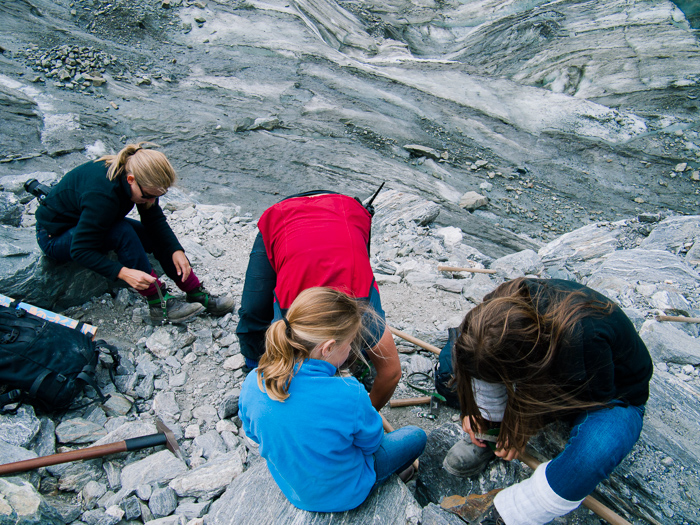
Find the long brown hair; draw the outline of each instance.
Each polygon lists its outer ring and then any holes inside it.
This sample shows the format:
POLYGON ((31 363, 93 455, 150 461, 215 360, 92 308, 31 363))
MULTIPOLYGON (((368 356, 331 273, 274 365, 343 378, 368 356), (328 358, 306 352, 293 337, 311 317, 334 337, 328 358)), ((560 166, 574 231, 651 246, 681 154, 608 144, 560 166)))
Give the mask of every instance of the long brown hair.
POLYGON ((564 292, 551 289, 544 280, 533 297, 523 277, 501 285, 465 316, 453 354, 454 369, 462 417, 470 417, 473 429, 487 429, 489 424, 478 409, 472 384, 472 378, 505 385, 508 397, 506 409, 501 423, 498 447, 522 450, 529 439, 554 415, 602 405, 586 399, 581 395, 586 385, 571 386, 563 383, 552 368, 563 345, 572 344, 577 336, 577 325, 583 317, 608 315, 614 307, 613 303, 594 300, 580 291, 564 292))
POLYGON ((308 358, 312 350, 322 343, 334 339, 340 343, 351 341, 353 352, 361 355, 359 350, 362 340, 363 315, 366 309, 365 305, 343 293, 327 287, 317 287, 302 291, 293 302, 286 315, 286 324, 283 319, 274 323, 266 331, 266 350, 260 360, 257 372, 258 385, 262 392, 266 392, 271 399, 283 401, 289 396, 288 390, 298 364, 308 358))

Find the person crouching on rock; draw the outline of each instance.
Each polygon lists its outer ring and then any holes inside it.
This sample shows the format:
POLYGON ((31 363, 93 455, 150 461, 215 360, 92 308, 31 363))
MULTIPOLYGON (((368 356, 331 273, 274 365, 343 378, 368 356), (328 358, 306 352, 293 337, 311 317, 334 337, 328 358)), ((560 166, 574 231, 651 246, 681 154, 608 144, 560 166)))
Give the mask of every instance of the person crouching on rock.
POLYGON ((391 474, 412 471, 412 463, 424 450, 427 438, 423 430, 414 426, 407 426, 385 435, 381 417, 371 403, 365 388, 352 376, 338 374, 351 352, 358 354, 363 335, 363 316, 367 307, 360 302, 331 288, 317 287, 300 292, 284 318, 272 324, 266 334, 266 351, 260 360, 259 367, 248 375, 242 386, 239 403, 239 413, 246 436, 259 445, 259 450, 278 486, 293 505, 304 510, 322 512, 341 512, 355 508, 363 502, 374 488, 388 479, 391 474))
POLYGON ((287 198, 267 209, 258 220, 259 232, 254 242, 247 268, 239 313, 240 320, 236 332, 248 368, 254 368, 264 351, 265 334, 272 321, 281 319, 300 292, 310 287, 329 287, 346 293, 367 303, 376 316, 372 316, 364 350, 377 372, 369 394, 373 405, 378 411, 389 401, 401 377, 401 365, 392 334, 386 325, 379 292, 370 263, 369 248, 372 215, 360 202, 348 196, 326 191, 313 191, 287 198))
POLYGON ((151 321, 157 324, 165 322, 186 322, 205 310, 213 315, 222 315, 233 310, 234 298, 213 296, 202 285, 192 269, 182 247, 168 224, 158 201, 175 181, 175 171, 163 153, 142 147, 147 143, 128 144, 116 155, 109 155, 81 165, 67 173, 50 191, 37 210, 37 242, 44 254, 60 262, 73 261, 112 280, 121 279, 144 296, 149 306, 151 321), (168 294, 150 264, 147 253, 153 253, 165 272, 186 295, 186 303, 168 294), (125 217, 136 204, 141 221, 125 217), (107 257, 108 251, 116 251, 118 263, 107 257))
POLYGON ((555 418, 567 420, 572 424, 569 441, 559 455, 538 467, 530 478, 498 492, 485 523, 514 525, 546 523, 575 509, 600 481, 606 479, 629 452, 639 438, 653 369, 650 355, 634 326, 621 309, 604 296, 585 286, 568 281, 520 278, 501 285, 465 316, 453 354, 453 363, 464 431, 468 433, 471 443, 463 439, 451 448, 442 464, 447 471, 458 476, 476 475, 495 454, 475 435, 499 426, 495 455, 508 461, 518 457, 530 437, 555 418))

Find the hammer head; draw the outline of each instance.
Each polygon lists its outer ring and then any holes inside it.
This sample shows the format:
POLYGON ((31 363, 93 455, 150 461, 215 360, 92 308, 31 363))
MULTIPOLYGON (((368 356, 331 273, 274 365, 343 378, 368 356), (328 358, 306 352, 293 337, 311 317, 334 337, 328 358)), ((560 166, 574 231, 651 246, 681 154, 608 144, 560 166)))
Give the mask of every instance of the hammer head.
POLYGON ((181 453, 179 446, 173 433, 162 421, 161 419, 156 417, 156 425, 158 432, 164 434, 166 438, 166 447, 174 454, 180 459, 184 462, 184 459, 181 453))

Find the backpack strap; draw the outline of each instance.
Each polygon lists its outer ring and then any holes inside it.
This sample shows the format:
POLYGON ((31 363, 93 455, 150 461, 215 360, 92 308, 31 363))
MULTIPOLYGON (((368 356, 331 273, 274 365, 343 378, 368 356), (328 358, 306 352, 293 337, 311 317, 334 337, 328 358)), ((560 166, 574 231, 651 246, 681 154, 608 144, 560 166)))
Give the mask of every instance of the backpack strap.
POLYGON ((29 390, 28 394, 30 398, 34 398, 40 387, 42 383, 51 372, 52 371, 47 369, 37 376, 29 390))
POLYGON ((76 377, 92 387, 97 393, 100 398, 100 402, 104 403, 108 400, 110 396, 104 395, 99 387, 93 377, 94 367, 90 365, 86 365, 80 373, 76 377))

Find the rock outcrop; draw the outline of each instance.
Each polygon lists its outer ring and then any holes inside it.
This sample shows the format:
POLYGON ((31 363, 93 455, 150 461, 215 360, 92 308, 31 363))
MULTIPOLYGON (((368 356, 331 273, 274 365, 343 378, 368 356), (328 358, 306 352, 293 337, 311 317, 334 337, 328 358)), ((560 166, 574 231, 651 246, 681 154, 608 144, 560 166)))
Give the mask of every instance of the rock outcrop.
MULTIPOLYGON (((160 417, 175 433, 186 462, 166 450, 145 450, 55 466, 9 478, 5 489, 32 501, 46 523, 117 523, 121 520, 149 523, 225 524, 246 522, 349 523, 383 522, 453 524, 455 517, 437 506, 444 496, 482 492, 514 483, 532 474, 522 463, 494 460, 482 474, 468 479, 457 479, 442 469, 442 460, 452 444, 463 437, 456 411, 445 406, 435 423, 424 409, 383 409, 387 418, 432 428, 417 480, 405 486, 395 477, 356 510, 338 514, 315 514, 294 509, 278 490, 256 448, 245 438, 236 412, 244 364, 234 333, 236 315, 198 319, 186 327, 167 326, 155 328, 144 324, 147 314, 135 293, 123 288, 115 297, 106 294, 65 312, 68 316, 84 311, 99 327, 98 336, 117 344, 121 358, 113 383, 106 369, 99 369, 98 384, 112 398, 104 405, 93 404, 50 417, 38 417, 30 406, 24 406, 14 415, 0 416, 0 457, 6 462, 54 453, 58 447, 79 448, 155 433, 154 416, 160 417), (71 501, 70 494, 79 494, 79 505, 71 501)), ((692 255, 700 216, 644 216, 613 222, 602 222, 569 233, 540 248, 493 259, 467 244, 469 238, 456 227, 444 228, 434 224, 434 204, 414 195, 389 192, 376 201, 376 224, 371 245, 372 259, 390 324, 439 347, 445 343, 447 327, 458 325, 466 311, 504 280, 526 274, 566 277, 595 286, 621 304, 640 332, 653 357, 655 368, 642 438, 610 479, 598 486, 594 496, 633 523, 697 522, 700 493, 696 482, 700 464, 700 442, 697 437, 700 354, 698 325, 657 321, 656 314, 700 316, 700 278, 692 255), (439 272, 436 264, 493 269, 496 274, 439 272), (609 268, 625 268, 626 278, 618 278, 609 268)), ((196 205, 180 199, 166 206, 173 229, 193 246, 192 255, 210 288, 241 291, 247 253, 257 232, 254 222, 227 208, 196 205), (217 241, 221 253, 214 255, 209 241, 217 241)), ((552 425, 531 440, 532 453, 543 461, 559 453, 567 438, 567 428, 552 425)), ((430 373, 436 358, 397 339, 404 377, 413 372, 430 373)), ((566 517, 566 523, 596 525, 598 517, 581 507, 566 517)), ((23 513, 23 499, 11 499, 3 520, 23 513)), ((416 395, 403 380, 395 392, 397 398, 416 395)))

